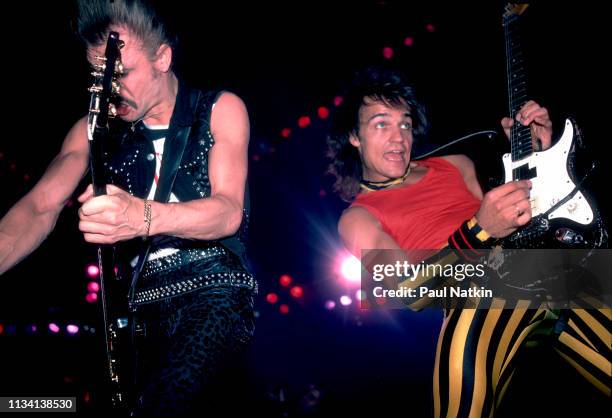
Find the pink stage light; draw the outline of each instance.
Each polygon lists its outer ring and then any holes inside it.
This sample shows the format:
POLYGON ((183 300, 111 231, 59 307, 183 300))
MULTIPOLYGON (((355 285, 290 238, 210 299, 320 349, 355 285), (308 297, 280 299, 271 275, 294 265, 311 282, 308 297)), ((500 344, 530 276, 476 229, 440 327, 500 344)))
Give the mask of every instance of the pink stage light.
POLYGON ((99 277, 99 268, 98 266, 94 264, 91 264, 87 266, 87 272, 88 276, 92 278, 96 278, 99 277))
POLYGON ((92 293, 96 293, 100 290, 100 286, 97 282, 93 281, 90 281, 87 286, 88 292, 92 293))
POLYGON ((70 324, 68 325, 67 325, 66 329, 69 334, 73 335, 77 333, 78 333, 79 329, 78 325, 70 324))
POLYGON ((340 297, 340 301, 341 305, 346 306, 348 306, 352 304, 352 300, 349 296, 345 295, 344 295, 340 297))
POLYGON ((98 299, 98 294, 96 293, 88 293, 85 298, 88 303, 95 303, 98 299))
POLYGON ((393 49, 390 47, 384 47, 382 51, 383 57, 386 59, 390 59, 393 57, 394 53, 393 49))

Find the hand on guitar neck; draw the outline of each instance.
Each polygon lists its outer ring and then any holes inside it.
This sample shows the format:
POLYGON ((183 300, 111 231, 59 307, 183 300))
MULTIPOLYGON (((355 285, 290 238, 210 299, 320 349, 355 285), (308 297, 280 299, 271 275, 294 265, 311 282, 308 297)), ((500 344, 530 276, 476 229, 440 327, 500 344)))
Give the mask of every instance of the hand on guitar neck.
POLYGON ((147 235, 147 227, 144 218, 144 200, 135 197, 115 186, 110 184, 105 186, 108 194, 94 197, 93 188, 90 184, 84 193, 78 197, 78 201, 83 204, 79 211, 79 228, 84 235, 85 242, 101 244, 113 244, 120 241, 124 241, 135 237, 147 235))
MULTIPOLYGON (((509 182, 493 189, 484 195, 480 208, 475 217, 479 223, 493 238, 504 238, 528 223, 532 217, 530 198, 530 189, 532 185, 529 180, 522 180, 509 182)), ((525 126, 530 126, 532 139, 535 149, 537 149, 536 142, 540 141, 543 149, 551 148, 552 124, 547 109, 531 100, 524 104, 516 114, 515 120, 525 126)), ((504 117, 501 122, 503 128, 508 138, 510 138, 510 131, 515 122, 511 117, 504 117)))
MULTIPOLYGON (((552 123, 549 116, 548 111, 545 107, 541 107, 536 101, 528 100, 515 115, 515 120, 525 126, 530 126, 531 130, 531 135, 533 146, 535 150, 545 150, 551 147, 552 133, 552 123), (538 140, 542 146, 538 146, 538 140)), ((503 117, 501 124, 509 140, 511 129, 514 124, 514 119, 507 117, 503 117)))

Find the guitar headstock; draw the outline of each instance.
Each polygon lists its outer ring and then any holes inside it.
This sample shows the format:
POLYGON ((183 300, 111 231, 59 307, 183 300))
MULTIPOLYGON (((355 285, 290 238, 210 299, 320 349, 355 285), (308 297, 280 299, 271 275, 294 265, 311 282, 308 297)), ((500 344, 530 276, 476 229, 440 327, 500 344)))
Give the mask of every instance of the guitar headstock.
POLYGON ((530 4, 524 3, 519 3, 521 4, 513 3, 507 3, 504 9, 504 12, 503 17, 506 19, 512 16, 516 16, 520 15, 526 10, 529 5, 530 4))
POLYGON ((91 94, 88 121, 88 127, 89 139, 93 140, 93 133, 96 127, 106 127, 109 117, 115 117, 117 113, 115 105, 110 101, 119 95, 120 91, 120 84, 117 78, 123 74, 123 66, 121 62, 121 58, 120 49, 124 46, 124 42, 120 40, 118 32, 110 32, 107 43, 104 56, 96 56, 94 59, 92 75, 94 79, 92 85, 88 90, 91 94))

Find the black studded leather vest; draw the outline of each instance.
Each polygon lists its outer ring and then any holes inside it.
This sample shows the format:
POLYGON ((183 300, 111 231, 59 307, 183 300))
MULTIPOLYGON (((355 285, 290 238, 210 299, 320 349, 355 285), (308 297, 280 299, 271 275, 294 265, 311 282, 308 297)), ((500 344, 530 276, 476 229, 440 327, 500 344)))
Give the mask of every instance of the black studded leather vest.
MULTIPOLYGON (((177 132, 181 128, 190 126, 190 133, 171 192, 182 202, 211 196, 211 188, 208 170, 208 154, 215 142, 210 129, 211 108, 222 91, 198 91, 180 83, 173 113, 164 146, 164 158, 172 153, 172 149, 177 132)), ((133 124, 115 119, 111 127, 112 139, 106 147, 105 162, 107 181, 127 191, 134 196, 141 198, 148 196, 152 185, 155 173, 155 152, 153 144, 144 134, 145 128, 141 121, 133 124)), ((250 206, 247 186, 245 196, 242 223, 237 233, 217 241, 236 254, 242 262, 243 266, 247 267, 245 243, 250 206)), ((180 248, 190 248, 198 245, 196 241, 166 236, 153 236, 151 252, 167 247, 180 248)), ((119 246, 118 251, 122 259, 128 259, 137 254, 135 242, 119 246)), ((164 182, 163 173, 160 182, 164 182)))

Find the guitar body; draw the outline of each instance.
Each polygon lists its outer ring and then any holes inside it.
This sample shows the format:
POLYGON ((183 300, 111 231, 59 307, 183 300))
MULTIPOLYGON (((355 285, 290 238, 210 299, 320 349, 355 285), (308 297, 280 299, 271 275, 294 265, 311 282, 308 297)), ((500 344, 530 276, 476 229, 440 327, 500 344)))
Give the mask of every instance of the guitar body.
MULTIPOLYGON (((559 141, 552 147, 545 151, 535 152, 527 157, 513 162, 510 153, 504 155, 502 159, 504 166, 505 182, 527 179, 532 181, 531 198, 532 217, 535 217, 548 211, 564 197, 570 194, 576 186, 575 177, 571 171, 573 166, 575 155, 575 128, 573 122, 568 119, 565 123, 565 129, 559 141)), ((547 219, 563 218, 582 225, 588 225, 594 220, 594 214, 593 209, 581 191, 578 191, 572 198, 546 215, 547 219)))
POLYGON ((566 118, 564 131, 556 144, 547 150, 533 153, 523 159, 512 161, 511 154, 504 154, 502 158, 506 183, 510 181, 528 179, 532 182, 530 197, 532 212, 532 222, 502 241, 504 246, 514 248, 599 248, 607 244, 607 235, 600 215, 597 209, 587 196, 580 190, 579 181, 574 173, 577 145, 580 141, 579 130, 572 120, 566 118))

